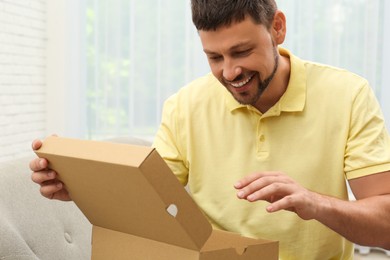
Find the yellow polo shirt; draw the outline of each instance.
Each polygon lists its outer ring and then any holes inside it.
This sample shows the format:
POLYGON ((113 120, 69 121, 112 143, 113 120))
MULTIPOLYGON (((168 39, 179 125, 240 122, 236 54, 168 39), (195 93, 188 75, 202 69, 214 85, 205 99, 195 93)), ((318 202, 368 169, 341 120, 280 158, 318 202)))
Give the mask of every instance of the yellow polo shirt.
POLYGON ((267 202, 250 203, 244 200, 238 200, 233 186, 236 181, 249 174, 258 171, 282 171, 308 189, 342 199, 348 199, 345 178, 349 179, 390 170, 390 144, 388 135, 379 106, 366 80, 347 71, 298 59, 285 49, 280 49, 281 54, 290 57, 291 67, 290 80, 286 91, 279 101, 263 115, 252 106, 240 105, 222 85, 210 74, 194 81, 166 101, 164 107, 161 125, 156 137, 154 145, 181 182, 189 185, 193 197, 215 228, 236 232, 248 237, 263 238, 280 241, 280 260, 293 259, 353 259, 353 244, 315 220, 303 221, 294 213, 286 211, 269 214, 265 209, 267 202))

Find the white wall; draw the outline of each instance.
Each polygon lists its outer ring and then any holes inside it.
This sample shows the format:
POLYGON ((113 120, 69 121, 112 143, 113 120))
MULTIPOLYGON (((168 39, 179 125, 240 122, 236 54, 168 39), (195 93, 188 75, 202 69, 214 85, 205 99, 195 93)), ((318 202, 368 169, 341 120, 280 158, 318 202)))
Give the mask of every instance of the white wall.
POLYGON ((46 116, 45 112, 46 104, 46 47, 47 41, 46 26, 47 22, 46 17, 46 0, 1 0, 0 3, 0 162, 21 156, 31 152, 30 148, 32 139, 44 135, 46 124, 46 116))

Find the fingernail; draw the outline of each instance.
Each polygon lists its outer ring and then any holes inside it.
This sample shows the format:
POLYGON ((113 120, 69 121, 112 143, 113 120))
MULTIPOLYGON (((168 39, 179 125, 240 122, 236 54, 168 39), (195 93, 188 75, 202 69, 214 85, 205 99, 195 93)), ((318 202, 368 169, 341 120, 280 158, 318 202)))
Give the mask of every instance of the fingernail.
POLYGON ((234 187, 238 188, 242 185, 241 184, 240 182, 236 182, 234 185, 234 187))
POLYGON ((45 163, 43 159, 39 161, 40 168, 41 166, 42 168, 45 167, 45 163))
POLYGON ((53 171, 49 171, 51 172, 48 172, 48 176, 51 178, 53 178, 55 175, 53 171))
POLYGON ((56 185, 57 188, 62 188, 62 183, 60 182, 59 181, 56 185))
POLYGON ((244 192, 243 191, 239 191, 237 194, 237 195, 239 198, 243 198, 244 196, 244 192))

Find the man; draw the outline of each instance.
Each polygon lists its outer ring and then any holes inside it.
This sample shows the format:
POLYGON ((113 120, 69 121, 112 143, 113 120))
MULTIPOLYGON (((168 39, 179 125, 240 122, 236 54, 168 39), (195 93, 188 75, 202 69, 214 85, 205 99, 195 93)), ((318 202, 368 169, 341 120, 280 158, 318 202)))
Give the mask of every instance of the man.
MULTIPOLYGON (((367 82, 358 76, 343 70, 298 59, 288 51, 277 46, 284 42, 286 31, 286 19, 273 0, 192 0, 193 19, 209 62, 212 73, 191 83, 166 101, 161 124, 154 145, 181 182, 189 185, 193 197, 215 228, 241 233, 246 236, 280 240, 280 259, 353 259, 353 246, 351 242, 390 249, 390 177, 390 141, 379 106, 367 82), (346 178, 356 198, 354 202, 348 201, 346 178)), ((47 160, 37 159, 30 163, 33 180, 41 185, 41 193, 46 197, 65 200, 71 199, 54 173, 47 168, 47 160)), ((34 150, 40 147, 40 140, 33 143, 34 150)))

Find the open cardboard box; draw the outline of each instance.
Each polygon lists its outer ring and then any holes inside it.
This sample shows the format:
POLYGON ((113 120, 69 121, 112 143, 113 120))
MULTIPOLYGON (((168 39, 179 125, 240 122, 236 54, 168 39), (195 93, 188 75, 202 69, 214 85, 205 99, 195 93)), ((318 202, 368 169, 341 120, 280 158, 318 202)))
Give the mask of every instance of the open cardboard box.
POLYGON ((49 162, 49 167, 57 171, 60 178, 65 184, 73 200, 93 225, 92 236, 92 259, 96 259, 169 260, 179 259, 183 260, 200 259, 204 260, 259 259, 271 260, 278 259, 278 242, 265 240, 248 238, 225 231, 213 230, 211 225, 187 192, 174 175, 155 149, 148 147, 105 142, 89 141, 55 137, 49 137, 44 141, 42 147, 35 153, 40 157, 47 158, 49 162))

